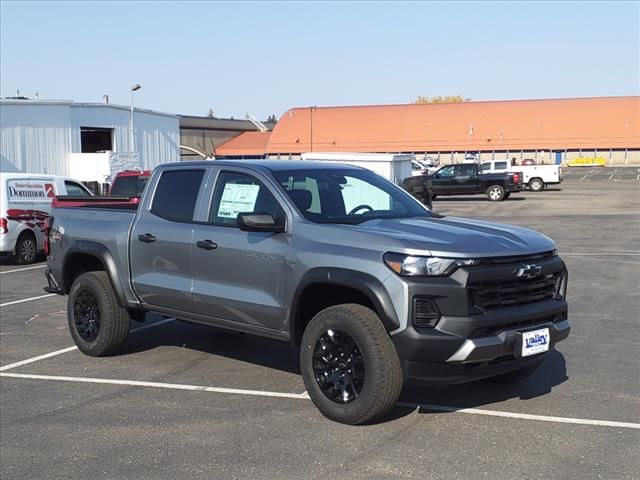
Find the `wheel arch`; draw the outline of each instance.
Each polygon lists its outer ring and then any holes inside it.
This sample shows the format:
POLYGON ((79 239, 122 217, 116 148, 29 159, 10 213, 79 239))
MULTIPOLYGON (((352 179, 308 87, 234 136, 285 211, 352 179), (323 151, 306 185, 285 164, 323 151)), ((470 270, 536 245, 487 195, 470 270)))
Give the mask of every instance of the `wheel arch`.
POLYGON ((126 295, 119 280, 117 268, 110 251, 103 245, 96 242, 84 241, 75 241, 67 250, 63 261, 62 272, 62 289, 65 294, 69 294, 72 285, 75 279, 80 275, 89 271, 105 271, 110 281, 119 304, 123 307, 127 307, 126 295))
POLYGON ((357 303, 371 308, 379 317, 387 331, 396 330, 400 325, 392 301, 382 282, 375 277, 366 273, 342 268, 319 268, 311 270, 304 275, 297 288, 292 301, 288 317, 290 340, 293 345, 298 347, 306 326, 313 316, 320 311, 330 306, 346 303, 357 303))

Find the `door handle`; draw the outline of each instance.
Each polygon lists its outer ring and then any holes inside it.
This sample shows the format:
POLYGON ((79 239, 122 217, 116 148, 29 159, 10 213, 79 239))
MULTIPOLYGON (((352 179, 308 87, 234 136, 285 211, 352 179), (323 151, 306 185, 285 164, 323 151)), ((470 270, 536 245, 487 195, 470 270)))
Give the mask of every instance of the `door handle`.
POLYGON ((149 233, 144 234, 138 235, 138 240, 145 243, 152 243, 156 241, 156 237, 153 235, 149 233))
POLYGON ((217 248, 217 244, 216 243, 212 241, 207 239, 208 240, 201 241, 197 241, 196 244, 197 247, 206 250, 212 250, 217 248))

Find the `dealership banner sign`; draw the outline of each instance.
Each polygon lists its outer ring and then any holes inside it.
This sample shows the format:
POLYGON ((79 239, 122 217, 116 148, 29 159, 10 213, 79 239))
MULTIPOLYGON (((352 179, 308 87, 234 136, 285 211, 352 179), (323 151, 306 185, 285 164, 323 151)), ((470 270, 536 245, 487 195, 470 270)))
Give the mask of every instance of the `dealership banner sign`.
POLYGON ((50 203, 56 195, 54 184, 45 182, 22 180, 11 180, 7 182, 7 194, 9 202, 18 202, 22 201, 27 202, 37 202, 50 203))

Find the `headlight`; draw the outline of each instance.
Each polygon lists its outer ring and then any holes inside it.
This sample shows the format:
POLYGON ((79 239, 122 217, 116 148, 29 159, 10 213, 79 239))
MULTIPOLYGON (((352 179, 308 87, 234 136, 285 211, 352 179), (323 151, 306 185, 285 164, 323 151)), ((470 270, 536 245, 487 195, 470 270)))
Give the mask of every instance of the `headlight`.
POLYGON ((478 265, 479 259, 464 259, 416 256, 394 253, 385 253, 384 260, 387 266, 400 276, 445 276, 451 274, 454 270, 460 266, 478 265))

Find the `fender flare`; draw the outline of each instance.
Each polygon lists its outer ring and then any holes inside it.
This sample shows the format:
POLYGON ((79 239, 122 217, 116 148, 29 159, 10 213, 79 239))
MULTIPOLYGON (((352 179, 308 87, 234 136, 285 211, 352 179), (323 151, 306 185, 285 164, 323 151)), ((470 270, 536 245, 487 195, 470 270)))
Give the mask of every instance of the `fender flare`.
POLYGON ((292 301, 288 319, 290 339, 295 344, 302 334, 296 321, 296 313, 299 309, 302 295, 307 288, 315 284, 326 284, 346 287, 357 290, 363 294, 370 300, 387 331, 391 331, 401 327, 391 299, 385 287, 379 279, 366 273, 349 269, 325 267, 310 269, 302 278, 297 287, 292 301))
POLYGON ((83 240, 76 240, 71 243, 65 254, 62 264, 62 289, 66 295, 70 292, 71 286, 67 280, 66 272, 68 263, 75 254, 89 255, 94 257, 100 261, 104 267, 104 269, 109 277, 119 304, 125 308, 129 307, 124 290, 120 281, 116 265, 111 253, 106 246, 96 242, 83 240))

